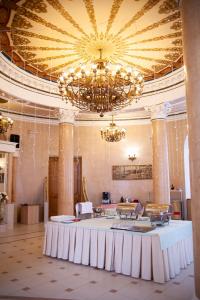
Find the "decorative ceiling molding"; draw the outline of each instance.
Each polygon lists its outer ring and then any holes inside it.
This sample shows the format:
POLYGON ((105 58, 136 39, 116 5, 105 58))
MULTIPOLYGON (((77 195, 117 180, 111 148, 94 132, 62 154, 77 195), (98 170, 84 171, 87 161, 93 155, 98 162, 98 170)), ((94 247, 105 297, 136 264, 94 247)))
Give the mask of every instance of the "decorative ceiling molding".
POLYGON ((114 63, 122 62, 137 68, 143 72, 146 80, 151 80, 165 75, 174 69, 178 69, 183 65, 182 50, 181 21, 178 0, 142 0, 138 1, 118 0, 78 0, 43 0, 39 1, 31 0, 18 1, 12 2, 3 0, 2 4, 5 9, 5 15, 3 19, 1 35, 1 51, 11 58, 12 62, 30 72, 42 78, 55 80, 62 71, 77 64, 98 58, 98 49, 102 47, 104 57, 114 63))
MULTIPOLYGON (((59 95, 57 85, 55 82, 51 82, 35 76, 26 72, 10 62, 5 56, 0 53, 0 90, 8 94, 10 94, 13 100, 21 100, 39 104, 46 106, 52 107, 63 108, 67 109, 69 105, 64 103, 59 95)), ((124 110, 125 111, 134 109, 146 105, 150 102, 160 102, 171 101, 181 97, 185 97, 184 74, 184 70, 185 69, 181 68, 163 77, 159 78, 152 81, 145 82, 143 95, 140 102, 140 99, 138 103, 131 106, 124 110), (143 103, 146 101, 147 103, 143 103)))
POLYGON ((151 120, 164 119, 166 119, 169 114, 171 111, 171 104, 167 102, 163 103, 150 106, 145 107, 145 110, 149 112, 151 117, 151 120))

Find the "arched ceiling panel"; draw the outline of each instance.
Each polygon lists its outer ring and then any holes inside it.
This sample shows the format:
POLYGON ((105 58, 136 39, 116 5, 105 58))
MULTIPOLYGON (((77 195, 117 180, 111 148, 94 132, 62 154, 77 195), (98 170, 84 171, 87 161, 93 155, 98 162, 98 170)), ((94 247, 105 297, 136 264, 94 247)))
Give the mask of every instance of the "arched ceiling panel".
POLYGON ((128 64, 142 72, 147 80, 162 76, 171 71, 182 66, 182 42, 180 13, 176 0, 61 0, 25 0, 19 1, 3 0, 0 9, 4 29, 1 33, 1 47, 3 52, 11 58, 13 62, 42 77, 54 79, 65 69, 80 63, 97 59, 99 55, 98 49, 103 48, 103 57, 114 63, 128 64))

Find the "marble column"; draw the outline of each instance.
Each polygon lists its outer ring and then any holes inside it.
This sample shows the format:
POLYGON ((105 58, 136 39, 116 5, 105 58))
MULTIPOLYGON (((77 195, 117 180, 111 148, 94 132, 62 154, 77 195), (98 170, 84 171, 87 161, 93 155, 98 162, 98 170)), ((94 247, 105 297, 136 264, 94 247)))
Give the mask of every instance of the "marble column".
POLYGON ((170 189, 169 172, 168 149, 167 129, 166 118, 169 111, 170 107, 168 103, 163 104, 155 105, 146 108, 151 114, 152 128, 152 132, 153 162, 153 202, 158 203, 163 203, 170 204, 170 189))
POLYGON ((20 151, 18 150, 16 150, 14 154, 13 152, 13 159, 12 176, 12 202, 14 203, 18 200, 16 199, 17 193, 17 184, 18 178, 20 171, 19 173, 20 167, 19 163, 20 151))
POLYGON ((59 135, 59 152, 58 175, 58 207, 57 205, 59 215, 65 214, 70 215, 74 215, 74 170, 73 163, 74 151, 74 147, 73 143, 74 143, 73 137, 74 131, 74 122, 75 112, 72 110, 65 110, 61 109, 60 112, 59 135))
POLYGON ((12 194, 13 178, 13 153, 8 153, 8 160, 7 177, 7 191, 8 199, 8 203, 11 203, 13 201, 12 198, 12 194))
POLYGON ((200 226, 200 85, 199 81, 200 75, 200 57, 199 53, 200 45, 200 0, 183 0, 181 4, 183 33, 183 42, 185 70, 186 97, 188 118, 189 138, 190 166, 191 190, 191 196, 193 229, 194 251, 195 288, 196 295, 200 300, 200 226))

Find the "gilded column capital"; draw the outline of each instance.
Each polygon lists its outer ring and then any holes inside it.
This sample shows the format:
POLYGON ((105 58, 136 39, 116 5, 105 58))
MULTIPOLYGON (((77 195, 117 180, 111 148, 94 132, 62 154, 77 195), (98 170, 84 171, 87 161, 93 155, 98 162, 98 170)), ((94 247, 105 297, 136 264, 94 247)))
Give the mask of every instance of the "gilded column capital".
POLYGON ((59 123, 65 123, 74 124, 76 115, 78 114, 78 110, 70 109, 59 109, 59 123))
POLYGON ((168 115, 168 114, 171 110, 171 104, 167 102, 163 103, 150 106, 145 107, 145 110, 149 112, 150 112, 151 118, 151 120, 158 119, 166 119, 168 115))

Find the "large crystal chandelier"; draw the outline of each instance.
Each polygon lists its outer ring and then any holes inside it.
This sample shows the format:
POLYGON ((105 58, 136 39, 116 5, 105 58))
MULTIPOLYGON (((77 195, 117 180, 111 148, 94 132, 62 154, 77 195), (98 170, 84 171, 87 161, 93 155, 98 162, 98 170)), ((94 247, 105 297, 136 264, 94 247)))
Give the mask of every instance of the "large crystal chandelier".
POLYGON ((99 49, 100 54, 100 58, 96 60, 91 64, 80 65, 76 69, 71 68, 60 76, 58 82, 59 90, 63 100, 67 102, 69 100, 72 105, 82 110, 99 113, 102 117, 106 111, 107 112, 120 109, 130 104, 134 99, 138 99, 142 92, 143 88, 143 77, 140 72, 132 70, 132 68, 119 65, 114 65, 102 58, 102 49, 99 49))
POLYGON ((109 125, 109 126, 100 130, 102 139, 103 139, 108 142, 117 142, 121 140, 123 138, 125 138, 126 134, 126 130, 123 128, 118 128, 114 122, 113 117, 112 115, 112 121, 109 125))
POLYGON ((12 128, 13 122, 14 121, 10 118, 2 115, 2 113, 0 113, 0 134, 3 134, 7 132, 8 128, 12 128))

